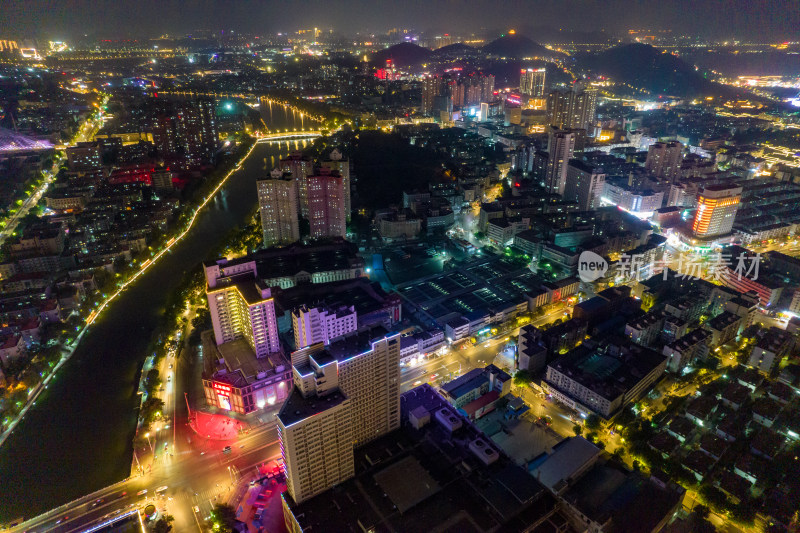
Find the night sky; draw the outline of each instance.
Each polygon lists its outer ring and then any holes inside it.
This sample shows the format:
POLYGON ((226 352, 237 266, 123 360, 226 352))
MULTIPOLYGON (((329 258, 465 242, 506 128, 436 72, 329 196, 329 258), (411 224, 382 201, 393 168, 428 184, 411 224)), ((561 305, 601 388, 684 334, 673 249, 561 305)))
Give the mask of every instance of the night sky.
POLYGON ((274 0, 190 0, 184 1, 152 0, 1 0, 0 5, 0 38, 72 39, 85 33, 101 38, 150 37, 165 33, 180 34, 202 29, 266 33, 314 27, 332 28, 346 34, 385 31, 394 27, 410 27, 420 31, 446 31, 463 34, 474 31, 502 31, 509 28, 528 29, 532 38, 534 28, 543 26, 585 31, 602 30, 621 33, 630 28, 670 29, 677 34, 689 34, 712 38, 736 38, 754 41, 800 40, 800 0, 757 0, 753 1, 695 0, 598 0, 594 1, 562 0, 529 1, 511 0, 397 0, 286 1, 274 0))

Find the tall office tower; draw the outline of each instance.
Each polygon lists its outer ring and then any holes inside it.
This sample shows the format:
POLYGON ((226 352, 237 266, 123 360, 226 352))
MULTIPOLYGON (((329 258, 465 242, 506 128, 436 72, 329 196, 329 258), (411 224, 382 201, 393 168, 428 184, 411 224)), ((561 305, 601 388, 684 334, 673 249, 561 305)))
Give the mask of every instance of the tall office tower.
POLYGON ((548 192, 563 195, 565 190, 568 163, 573 157, 574 153, 576 136, 575 133, 562 130, 554 130, 549 134, 548 145, 548 158, 545 176, 545 187, 548 192))
POLYGON ((206 292, 215 338, 217 345, 244 338, 259 358, 281 351, 275 306, 270 288, 257 278, 257 274, 255 261, 249 261, 227 269, 214 262, 205 262, 204 267, 207 283, 206 292))
POLYGON ((182 156, 189 165, 212 161, 218 144, 218 136, 215 100, 208 98, 198 98, 193 100, 179 100, 153 99, 148 102, 149 121, 155 147, 161 153, 168 156, 182 156))
POLYGON ((292 311, 292 321, 296 348, 301 349, 317 343, 330 344, 331 340, 356 331, 358 327, 357 313, 353 306, 342 306, 330 308, 326 307, 309 307, 304 305, 292 311))
POLYGON ((313 173, 313 160, 299 152, 291 154, 288 158, 280 160, 280 167, 283 172, 290 172, 297 188, 297 200, 301 214, 304 218, 308 216, 307 176, 313 173))
POLYGON ((296 185, 289 172, 284 173, 279 169, 274 169, 269 179, 257 180, 258 199, 260 212, 264 246, 267 247, 288 244, 298 241, 300 237, 298 215, 299 206, 298 206, 296 185))
POLYGON ((644 167, 658 177, 667 179, 673 184, 680 176, 682 160, 683 146, 680 142, 673 141, 671 142, 657 142, 650 146, 644 167))
POLYGON ((597 91, 592 88, 583 88, 576 86, 570 91, 551 91, 547 97, 547 119, 549 125, 561 128, 583 129, 591 133, 594 129, 597 99, 597 91))
POLYGON ((400 426, 399 375, 400 334, 386 334, 384 329, 376 335, 374 331, 364 331, 342 338, 325 347, 320 342, 291 354, 295 388, 278 414, 278 427, 289 495, 295 503, 299 503, 353 476, 353 449, 392 431, 400 426))
POLYGON ((741 199, 742 187, 725 185, 713 185, 703 188, 698 194, 697 209, 692 227, 694 235, 698 237, 711 237, 730 234, 741 199))
POLYGON ((336 172, 326 168, 319 168, 317 172, 307 177, 308 217, 310 225, 310 234, 312 238, 329 237, 345 237, 346 231, 344 179, 336 172))
POLYGON ((564 199, 578 202, 581 211, 586 211, 594 210, 599 207, 606 176, 602 168, 588 164, 578 159, 571 159, 568 164, 567 169, 566 182, 564 194, 564 199))
POLYGON ((322 167, 337 171, 342 178, 344 190, 344 200, 346 219, 349 221, 351 217, 351 196, 350 173, 350 163, 348 159, 344 159, 342 154, 338 149, 334 149, 330 154, 329 159, 322 161, 322 167))
POLYGON ((520 93, 536 98, 540 98, 544 96, 546 68, 534 69, 529 68, 527 69, 522 69, 520 76, 520 93))

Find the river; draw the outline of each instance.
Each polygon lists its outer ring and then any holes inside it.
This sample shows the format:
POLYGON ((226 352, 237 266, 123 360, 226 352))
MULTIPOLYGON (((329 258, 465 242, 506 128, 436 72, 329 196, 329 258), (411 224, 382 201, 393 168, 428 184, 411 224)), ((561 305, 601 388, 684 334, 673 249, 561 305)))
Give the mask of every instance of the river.
MULTIPOLYGON (((303 146, 304 141, 257 145, 238 172, 234 173, 214 198, 198 216, 190 232, 111 304, 86 333, 76 351, 0 449, 0 524, 21 516, 27 518, 119 481, 129 475, 132 458, 132 439, 136 425, 138 374, 145 357, 150 334, 157 324, 169 293, 177 288, 186 274, 200 268, 231 230, 245 222, 257 203, 255 180, 263 176, 276 164, 278 159, 303 146)), ((261 114, 271 130, 300 128, 301 116, 281 106, 273 105, 261 114)), ((309 128, 309 119, 305 117, 303 126, 309 128)))

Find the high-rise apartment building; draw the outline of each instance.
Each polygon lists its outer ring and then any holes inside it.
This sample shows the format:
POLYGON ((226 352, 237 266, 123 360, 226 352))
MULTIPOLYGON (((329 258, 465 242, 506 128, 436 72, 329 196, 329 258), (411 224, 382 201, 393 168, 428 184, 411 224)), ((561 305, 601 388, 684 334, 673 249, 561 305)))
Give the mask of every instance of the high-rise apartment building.
POLYGON ((310 227, 310 234, 312 238, 329 237, 344 237, 346 233, 346 222, 345 201, 344 180, 339 173, 325 168, 320 168, 313 175, 309 175, 306 179, 307 184, 308 216, 310 227))
POLYGON ((551 91, 547 97, 547 119, 549 125, 559 128, 583 129, 590 133, 593 132, 596 112, 597 92, 594 88, 583 88, 576 86, 570 91, 551 91))
POLYGON ((292 310, 292 322, 296 349, 301 349, 319 343, 326 345, 330 344, 331 340, 356 331, 358 327, 357 313, 354 306, 341 306, 333 308, 323 307, 310 307, 305 305, 292 310))
POLYGON ((679 142, 674 141, 670 142, 657 142, 650 146, 644 167, 658 177, 667 179, 671 182, 675 182, 680 176, 683 156, 683 145, 679 142))
POLYGON ((546 68, 535 69, 529 68, 527 69, 522 69, 520 75, 520 93, 536 98, 540 98, 544 96, 546 68))
POLYGON ((334 149, 330 154, 329 159, 321 161, 322 167, 338 172, 343 181, 344 193, 344 200, 346 219, 350 221, 351 215, 351 196, 350 173, 350 164, 349 160, 344 158, 342 153, 338 149, 334 149))
POLYGON ((565 188, 564 193, 564 199, 578 202, 580 210, 584 211, 595 210, 600 204, 600 199, 604 187, 606 174, 604 173, 602 168, 588 164, 578 159, 571 159, 568 164, 567 168, 565 188))
POLYGON ((288 157, 280 161, 280 169, 284 172, 289 172, 294 180, 297 191, 297 200, 299 207, 301 216, 306 217, 308 216, 307 176, 313 173, 313 163, 312 159, 303 155, 300 151, 292 154, 288 157))
POLYGON ((422 80, 422 112, 429 114, 440 111, 450 110, 454 107, 476 106, 484 102, 488 102, 494 99, 494 89, 495 79, 494 75, 473 74, 464 77, 456 78, 445 76, 435 76, 422 80))
POLYGON ((741 198, 742 187, 726 185, 712 185, 702 189, 698 195, 696 212, 692 227, 693 234, 698 237, 711 237, 729 234, 732 229, 741 198))
POLYGON ((204 266, 207 283, 206 292, 216 343, 219 345, 244 338, 248 343, 259 359, 281 351, 274 299, 268 286, 256 277, 256 265, 254 260, 223 269, 218 262, 206 262, 204 266))
POLYGON ((289 244, 298 241, 300 237, 298 215, 299 209, 296 184, 290 173, 276 169, 271 173, 270 178, 257 181, 258 198, 263 235, 264 247, 289 244))
POLYGON ((574 153, 576 136, 575 133, 557 129, 550 132, 548 140, 548 158, 545 173, 544 185, 548 192, 563 195, 565 190, 568 163, 573 157, 574 153))
POLYGON ((399 367, 400 339, 399 334, 387 334, 381 327, 376 330, 358 332, 338 340, 325 347, 319 343, 292 353, 292 362, 295 388, 278 414, 278 426, 287 481, 287 491, 294 503, 299 503, 353 476, 353 449, 400 427, 399 367))
POLYGON ((218 133, 216 115, 216 102, 209 98, 199 98, 191 100, 154 99, 148 102, 149 121, 155 147, 163 155, 171 157, 180 156, 184 162, 190 165, 213 161, 218 143, 218 133))

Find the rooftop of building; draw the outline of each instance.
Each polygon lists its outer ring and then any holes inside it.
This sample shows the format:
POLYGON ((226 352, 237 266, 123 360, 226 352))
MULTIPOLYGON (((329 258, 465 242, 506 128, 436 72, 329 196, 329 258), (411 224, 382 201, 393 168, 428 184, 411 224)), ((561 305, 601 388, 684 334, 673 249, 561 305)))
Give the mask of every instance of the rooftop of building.
MULTIPOLYGON (((401 398, 403 427, 355 450, 355 477, 298 505, 285 492, 284 497, 292 513, 304 531, 373 532, 406 531, 517 532, 546 517, 564 526, 566 522, 556 510, 556 500, 542 485, 498 450, 496 461, 486 465, 469 446, 477 440, 494 449, 489 439, 458 414, 463 426, 451 433, 435 419, 434 413, 443 407, 452 410, 448 403, 427 384, 403 394, 401 398), (431 419, 420 429, 413 428, 408 420, 411 411, 423 417, 428 412, 431 419)), ((539 527, 534 532, 552 531, 539 527)))
POLYGON ((397 297, 396 295, 388 295, 377 282, 371 282, 368 278, 360 277, 353 279, 321 284, 313 284, 309 283, 299 284, 289 289, 274 289, 273 294, 279 307, 284 310, 289 310, 305 305, 309 307, 322 307, 328 309, 334 309, 353 306, 359 315, 369 314, 382 309, 388 300, 397 297))
POLYGON ((589 441, 579 436, 563 439, 553 447, 552 453, 546 454, 534 459, 533 463, 537 466, 531 470, 531 474, 546 487, 557 492, 566 487, 567 482, 588 463, 595 460, 600 454, 600 449, 589 441))
POLYGON ((274 374, 290 371, 290 364, 281 353, 273 353, 266 357, 258 358, 246 339, 239 339, 216 346, 213 337, 213 332, 208 331, 203 333, 203 341, 205 354, 204 363, 204 374, 218 382, 223 382, 237 388, 241 388, 274 374))
POLYGON ((681 489, 661 486, 656 482, 636 472, 630 472, 615 463, 609 461, 597 463, 570 488, 563 496, 565 500, 594 522, 601 524, 611 523, 602 529, 610 533, 623 532, 630 533, 654 531, 657 526, 684 497, 681 489))
POLYGON ((621 339, 618 346, 610 345, 593 348, 582 345, 559 357, 552 362, 548 366, 586 387, 610 401, 626 393, 657 367, 665 362, 665 357, 657 352, 621 339))
POLYGON ((490 375, 494 375, 497 380, 504 382, 511 379, 510 375, 493 364, 489 364, 484 368, 476 368, 457 378, 441 385, 441 389, 454 398, 459 398, 464 395, 481 386, 489 381, 490 375))
POLYGON ((321 397, 314 395, 304 397, 295 386, 279 411, 277 416, 281 424, 286 427, 335 407, 347 400, 346 396, 338 389, 328 395, 321 397))
POLYGON ((281 277, 291 277, 302 271, 312 273, 346 269, 364 264, 364 260, 358 255, 356 246, 342 239, 333 239, 330 243, 321 244, 305 245, 297 243, 280 248, 268 248, 236 259, 228 260, 223 258, 218 260, 205 262, 204 266, 212 266, 218 264, 223 268, 251 261, 255 261, 259 278, 266 279, 281 277))

